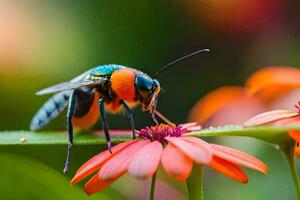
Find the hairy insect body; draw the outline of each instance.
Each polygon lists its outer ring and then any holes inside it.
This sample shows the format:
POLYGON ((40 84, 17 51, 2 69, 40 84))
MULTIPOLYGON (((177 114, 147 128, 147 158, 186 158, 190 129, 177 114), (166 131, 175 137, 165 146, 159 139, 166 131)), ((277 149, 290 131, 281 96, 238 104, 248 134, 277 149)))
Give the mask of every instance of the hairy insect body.
POLYGON ((149 76, 138 70, 120 65, 104 65, 91 69, 68 82, 58 84, 37 92, 38 95, 56 93, 53 97, 48 100, 39 110, 33 118, 30 127, 33 131, 40 129, 46 125, 58 115, 64 108, 68 106, 67 117, 67 125, 69 136, 68 155, 64 172, 68 170, 70 148, 73 142, 73 128, 82 129, 88 128, 97 122, 100 116, 109 149, 111 148, 110 138, 108 124, 106 117, 106 111, 113 113, 117 113, 125 109, 130 122, 134 138, 135 132, 135 127, 133 119, 133 115, 131 109, 140 103, 143 104, 144 110, 148 110, 153 113, 156 108, 157 98, 160 88, 158 81, 151 79, 149 76))

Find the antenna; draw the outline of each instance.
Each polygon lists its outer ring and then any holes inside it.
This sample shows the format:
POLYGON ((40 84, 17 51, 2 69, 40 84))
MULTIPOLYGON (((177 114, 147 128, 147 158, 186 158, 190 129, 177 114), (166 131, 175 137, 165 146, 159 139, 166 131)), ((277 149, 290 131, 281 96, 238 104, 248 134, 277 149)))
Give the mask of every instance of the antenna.
POLYGON ((211 50, 209 49, 200 49, 202 50, 198 50, 187 55, 173 61, 169 63, 163 67, 157 72, 156 73, 153 78, 159 77, 157 76, 164 71, 169 67, 175 64, 188 58, 198 54, 202 52, 208 52, 211 50))

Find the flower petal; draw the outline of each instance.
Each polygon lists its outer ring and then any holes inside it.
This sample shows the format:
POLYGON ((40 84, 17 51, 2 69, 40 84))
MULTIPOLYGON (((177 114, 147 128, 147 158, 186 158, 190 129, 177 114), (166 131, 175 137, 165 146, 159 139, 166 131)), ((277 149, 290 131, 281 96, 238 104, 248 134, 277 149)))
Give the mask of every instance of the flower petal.
POLYGON ((272 122, 272 125, 282 126, 287 125, 291 125, 300 124, 300 115, 298 114, 297 116, 283 119, 272 122))
POLYGON ((90 159, 80 167, 77 171, 75 175, 71 181, 71 184, 75 184, 79 182, 83 179, 91 174, 97 170, 108 160, 116 155, 121 151, 130 145, 138 141, 136 140, 131 140, 119 144, 112 147, 112 153, 111 153, 107 150, 104 151, 96 155, 90 159))
POLYGON ((188 133, 194 131, 202 130, 200 129, 203 128, 199 125, 198 124, 197 122, 189 122, 191 123, 187 123, 181 124, 179 125, 183 131, 183 134, 188 133))
POLYGON ((233 163, 239 165, 250 168, 256 170, 265 174, 268 172, 268 168, 267 167, 263 162, 248 154, 239 150, 224 146, 220 145, 213 144, 209 144, 211 145, 214 156, 216 156, 225 160, 233 163))
POLYGON ((108 181, 104 182, 106 181, 101 181, 98 174, 94 175, 86 184, 85 183, 84 190, 87 195, 91 195, 97 192, 106 188, 114 182, 114 180, 108 181))
POLYGON ((184 130, 186 132, 184 133, 190 132, 197 131, 201 130, 202 127, 199 125, 191 127, 190 127, 184 130))
POLYGON ((110 181, 115 179, 122 175, 127 171, 128 165, 132 159, 140 149, 141 148, 151 140, 139 140, 139 141, 131 145, 124 149, 118 154, 106 162, 100 170, 99 173, 100 179, 103 181, 110 181))
POLYGON ((209 164, 212 158, 212 153, 210 145, 204 141, 200 139, 192 137, 166 137, 165 139, 169 142, 175 146, 181 151, 195 162, 199 164, 209 164), (193 138, 197 141, 198 139, 198 143, 194 143, 189 141, 187 141, 183 138, 193 138))
POLYGON ((209 166, 213 169, 223 174, 224 175, 229 177, 241 183, 247 183, 248 181, 248 177, 240 167, 232 163, 222 159, 214 156, 209 166))
POLYGON ((274 110, 272 111, 271 111, 259 114, 250 119, 244 123, 244 126, 255 126, 265 124, 276 121, 277 120, 293 117, 299 115, 298 113, 293 111, 287 110, 274 110))
POLYGON ((187 122, 189 123, 185 123, 178 125, 183 129, 185 129, 190 127, 195 126, 199 123, 195 122, 187 122))
POLYGON ((189 120, 191 121, 195 121, 201 124, 205 123, 208 119, 221 109, 225 107, 227 105, 233 102, 242 98, 246 97, 246 92, 245 88, 241 87, 231 86, 225 86, 227 87, 222 87, 215 90, 209 93, 197 102, 193 107, 189 115, 189 120))
POLYGON ((269 67, 259 70, 252 75, 250 77, 247 81, 247 85, 249 89, 249 93, 252 95, 256 93, 263 92, 263 90, 266 91, 270 89, 272 90, 271 96, 273 96, 279 93, 288 89, 296 88, 300 87, 300 70, 296 68, 288 67, 274 66, 276 67, 269 67), (279 88, 277 87, 280 86, 279 88))
POLYGON ((156 171, 159 165, 160 160, 163 147, 161 143, 157 141, 155 141, 147 144, 138 151, 130 162, 128 168, 128 174, 137 178, 145 179, 151 177, 156 171))
POLYGON ((161 158, 161 163, 164 169, 168 175, 174 177, 178 180, 183 181, 187 179, 190 174, 192 170, 193 164, 192 160, 188 157, 172 144, 170 142, 164 149, 161 158))
POLYGON ((288 132, 289 136, 295 140, 295 141, 299 143, 300 141, 300 131, 298 130, 288 130, 288 132))

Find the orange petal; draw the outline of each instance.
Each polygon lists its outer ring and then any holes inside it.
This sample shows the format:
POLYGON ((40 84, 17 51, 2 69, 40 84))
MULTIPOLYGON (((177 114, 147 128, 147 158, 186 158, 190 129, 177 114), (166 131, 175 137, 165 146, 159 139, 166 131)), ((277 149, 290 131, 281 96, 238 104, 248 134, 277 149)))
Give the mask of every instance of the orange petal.
POLYGON ((288 92, 292 90, 293 89, 283 85, 277 85, 275 86, 270 86, 263 89, 259 92, 255 93, 256 96, 263 102, 267 104, 270 104, 284 96, 288 94, 288 92))
POLYGON ((241 183, 246 183, 248 182, 248 178, 244 171, 238 166, 232 163, 222 159, 214 156, 209 166, 213 169, 223 174, 224 175, 229 177, 241 183))
POLYGON ((261 125, 276 121, 277 120, 293 117, 298 115, 298 113, 293 111, 287 110, 274 110, 272 111, 271 111, 259 114, 253 117, 244 123, 244 126, 254 126, 261 125))
POLYGON ((268 168, 267 167, 264 163, 253 156, 250 155, 244 152, 240 151, 239 150, 224 146, 215 144, 211 144, 213 155, 235 164, 250 168, 256 170, 265 174, 268 172, 268 168))
POLYGON ((151 140, 139 140, 139 141, 131 145, 124 149, 118 154, 106 162, 100 170, 99 173, 100 179, 103 181, 110 181, 115 179, 122 175, 127 171, 128 165, 132 159, 140 149, 141 148, 151 140))
POLYGON ((156 171, 159 165, 160 160, 163 147, 161 143, 157 141, 155 141, 147 144, 138 151, 132 160, 129 164, 128 169, 128 174, 137 178, 145 179, 151 177, 156 171))
POLYGON ((175 146, 187 156, 193 160, 195 162, 199 164, 209 164, 212 158, 212 153, 210 145, 201 139, 195 138, 196 139, 200 141, 198 143, 194 143, 183 139, 184 138, 192 138, 194 137, 177 137, 179 138, 173 137, 166 137, 165 139, 169 142, 175 146))
POLYGON ((300 70, 296 68, 288 67, 284 67, 278 66, 276 67, 269 67, 259 70, 252 75, 251 75, 246 84, 249 89, 249 94, 251 95, 259 93, 262 98, 267 101, 270 101, 285 93, 287 91, 291 89, 300 87, 300 70))
POLYGON ((215 90, 209 93, 198 101, 193 107, 189 115, 189 121, 195 121, 201 124, 202 124, 206 121, 219 110, 229 104, 237 100, 246 96, 245 88, 241 87, 232 86, 228 86, 226 87, 222 87, 215 90))
POLYGON ((190 174, 192 170, 193 164, 192 160, 183 153, 180 150, 170 143, 164 148, 161 159, 162 166, 169 176, 175 177, 177 180, 182 181, 186 180, 190 174))
POLYGON ((295 140, 295 141, 299 143, 300 141, 300 131, 298 130, 288 130, 288 132, 289 136, 295 140))
POLYGON ((79 182, 83 179, 91 174, 100 168, 105 162, 111 158, 116 155, 125 148, 134 143, 138 141, 136 140, 131 140, 119 144, 112 147, 112 154, 107 150, 104 151, 96 155, 90 159, 80 167, 77 171, 75 175, 71 181, 71 184, 75 184, 79 182))
POLYGON ((86 184, 85 183, 84 190, 87 195, 91 195, 97 192, 106 188, 114 182, 114 180, 105 182, 106 181, 101 181, 98 174, 94 175, 86 184))

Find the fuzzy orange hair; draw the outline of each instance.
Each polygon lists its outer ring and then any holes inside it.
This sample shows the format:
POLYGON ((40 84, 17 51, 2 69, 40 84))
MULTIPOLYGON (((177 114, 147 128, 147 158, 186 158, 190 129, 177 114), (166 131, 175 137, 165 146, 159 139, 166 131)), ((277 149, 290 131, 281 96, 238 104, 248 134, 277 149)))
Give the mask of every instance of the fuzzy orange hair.
POLYGON ((135 86, 134 83, 136 75, 134 70, 129 68, 122 68, 124 69, 117 70, 112 73, 111 78, 111 85, 112 89, 120 99, 123 99, 128 102, 133 102, 136 94, 135 86))

